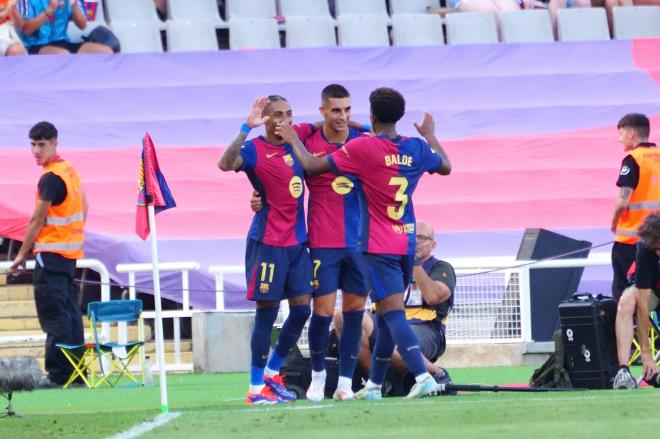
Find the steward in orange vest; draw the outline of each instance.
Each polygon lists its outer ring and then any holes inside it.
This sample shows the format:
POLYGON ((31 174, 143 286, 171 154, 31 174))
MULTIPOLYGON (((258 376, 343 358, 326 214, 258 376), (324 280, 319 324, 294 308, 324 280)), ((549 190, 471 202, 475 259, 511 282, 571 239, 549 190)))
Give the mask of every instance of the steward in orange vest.
MULTIPOLYGON (((67 382, 74 369, 58 348, 56 344, 69 344, 76 345, 84 343, 83 323, 80 308, 74 286, 76 260, 83 257, 84 234, 83 230, 87 209, 87 203, 76 169, 68 162, 60 159, 57 153, 57 130, 50 122, 40 122, 30 130, 31 150, 37 164, 43 167, 43 173, 39 181, 35 207, 21 246, 8 272, 13 273, 24 266, 33 246, 36 260, 33 281, 36 310, 42 330, 46 333, 45 358, 45 368, 48 374, 40 383, 40 387, 60 387, 67 382)), ((73 385, 80 384, 74 381, 73 385)))
POLYGON ((627 272, 635 258, 635 245, 639 239, 637 231, 647 216, 656 211, 660 211, 660 152, 653 143, 648 143, 650 124, 648 118, 642 114, 628 114, 618 122, 619 140, 628 154, 622 161, 617 185, 620 189, 611 223, 611 230, 615 235, 615 242, 612 248, 612 265, 614 274, 612 288, 612 296, 619 299, 623 291, 629 284, 627 272))

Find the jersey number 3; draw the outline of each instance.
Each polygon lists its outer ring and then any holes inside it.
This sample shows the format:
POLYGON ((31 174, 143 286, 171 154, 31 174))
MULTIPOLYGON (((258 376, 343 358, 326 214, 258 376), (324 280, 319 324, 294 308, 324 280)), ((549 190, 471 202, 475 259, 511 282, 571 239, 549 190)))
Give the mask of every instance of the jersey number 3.
POLYGON ((397 206, 387 206, 387 214, 391 219, 398 220, 402 218, 404 214, 406 206, 408 202, 408 196, 405 192, 409 183, 405 177, 392 177, 389 182, 389 186, 398 186, 398 189, 395 195, 395 201, 401 203, 397 206))

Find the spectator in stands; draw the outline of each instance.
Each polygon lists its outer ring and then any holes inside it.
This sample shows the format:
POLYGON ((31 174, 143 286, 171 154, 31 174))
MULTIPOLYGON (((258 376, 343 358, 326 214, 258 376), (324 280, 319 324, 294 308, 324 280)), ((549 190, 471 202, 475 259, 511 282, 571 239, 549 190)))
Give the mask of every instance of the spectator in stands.
MULTIPOLYGON (((435 258, 432 253, 436 247, 435 234, 431 224, 419 219, 416 223, 416 257, 417 263, 413 269, 413 279, 406 289, 404 301, 406 317, 418 341, 426 369, 439 382, 446 383, 450 382, 448 373, 434 362, 444 353, 446 345, 445 328, 447 317, 453 306, 456 279, 453 267, 447 262, 435 258)), ((361 342, 359 358, 360 367, 368 374, 371 362, 371 353, 376 339, 375 316, 371 311, 367 311, 363 317, 361 342)), ((407 372, 408 370, 400 354, 395 350, 391 358, 391 368, 398 372, 407 372)), ((342 312, 335 312, 334 322, 339 337, 343 327, 342 312)))
POLYGON ((44 169, 38 185, 35 209, 28 225, 22 244, 8 272, 15 273, 24 266, 31 250, 35 253, 34 290, 35 304, 41 328, 46 334, 45 368, 48 374, 41 383, 39 387, 51 387, 62 386, 69 378, 74 368, 55 345, 59 343, 78 345, 84 343, 83 322, 74 285, 76 260, 83 258, 84 234, 83 230, 88 208, 87 201, 75 168, 57 154, 57 129, 50 122, 40 122, 32 127, 29 133, 32 153, 36 163, 44 169))
POLYGON ((84 29, 87 24, 84 2, 80 0, 49 0, 48 2, 40 0, 22 0, 19 4, 19 10, 24 18, 20 33, 29 54, 60 54, 83 53, 112 53, 112 49, 108 46, 92 42, 78 43, 72 43, 67 34, 68 21, 73 21, 79 29, 84 29))
POLYGON ((628 270, 635 259, 635 245, 639 239, 637 232, 645 217, 651 213, 660 209, 660 187, 656 182, 660 177, 660 152, 653 143, 648 143, 650 131, 650 124, 648 119, 645 115, 632 113, 625 116, 618 122, 619 142, 623 145, 624 151, 630 153, 623 159, 616 185, 620 188, 611 223, 611 231, 616 234, 611 253, 613 271, 612 296, 618 300, 621 296, 623 291, 628 285, 628 270))
POLYGON ((633 337, 633 315, 637 320, 637 334, 643 367, 642 378, 652 385, 660 387, 657 367, 651 352, 648 334, 650 326, 649 313, 660 310, 660 280, 659 265, 660 245, 660 212, 655 212, 646 218, 639 230, 640 241, 636 244, 636 260, 634 272, 634 284, 626 289, 618 304, 616 323, 617 354, 620 367, 613 384, 614 389, 637 388, 637 382, 628 369, 628 365, 633 337))
POLYGON ((0 56, 28 55, 14 27, 22 27, 22 18, 16 7, 17 0, 0 0, 0 56))

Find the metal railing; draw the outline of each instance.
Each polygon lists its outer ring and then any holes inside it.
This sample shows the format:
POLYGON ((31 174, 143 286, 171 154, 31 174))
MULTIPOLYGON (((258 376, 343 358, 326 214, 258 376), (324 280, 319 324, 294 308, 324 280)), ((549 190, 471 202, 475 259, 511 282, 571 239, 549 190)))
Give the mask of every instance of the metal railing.
MULTIPOLYGON (((166 310, 161 313, 162 318, 169 318, 173 319, 173 323, 174 363, 165 365, 166 370, 177 371, 193 371, 193 363, 183 363, 181 359, 181 328, 180 324, 181 318, 192 318, 192 309, 190 308, 189 289, 189 272, 195 270, 199 270, 200 264, 196 262, 164 262, 158 264, 160 272, 180 272, 182 283, 182 310, 166 310)), ((136 273, 151 273, 154 266, 150 263, 121 263, 116 266, 118 273, 128 273, 128 279, 129 297, 135 300, 136 292, 136 273)), ((155 319, 155 311, 144 311, 142 315, 144 319, 155 319)), ((157 361, 152 363, 153 370, 158 371, 160 367, 157 361)))
MULTIPOLYGON (((109 273, 105 265, 100 261, 96 259, 81 259, 76 261, 76 268, 87 268, 97 272, 100 276, 101 300, 106 301, 110 299, 110 278, 109 273)), ((37 336, 15 337, 6 337, 0 340, 0 343, 31 342, 38 341, 45 341, 47 335, 41 334, 37 336)), ((110 327, 108 323, 103 323, 101 333, 103 337, 108 338, 110 334, 110 327)), ((13 261, 4 261, 0 263, 0 271, 5 272, 11 267, 13 261)), ((35 260, 29 260, 26 264, 26 269, 33 270, 35 266, 35 260)))

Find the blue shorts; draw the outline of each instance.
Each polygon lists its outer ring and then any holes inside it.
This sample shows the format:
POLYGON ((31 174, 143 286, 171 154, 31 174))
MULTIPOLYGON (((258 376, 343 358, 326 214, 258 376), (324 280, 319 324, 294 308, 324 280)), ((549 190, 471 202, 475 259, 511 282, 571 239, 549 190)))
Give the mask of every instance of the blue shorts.
POLYGON ((246 247, 246 265, 247 299, 255 301, 278 301, 288 298, 312 293, 312 268, 311 261, 306 244, 302 244, 286 247, 278 247, 270 246, 254 240, 249 240, 246 247))
POLYGON ((365 255, 369 268, 369 276, 372 288, 372 301, 377 302, 391 295, 398 293, 404 293, 405 289, 412 279, 412 271, 414 263, 414 256, 401 255, 373 254, 367 253, 365 255))
POLYGON ((368 271, 367 263, 365 258, 363 252, 343 248, 316 248, 310 250, 313 267, 314 297, 324 296, 334 292, 338 289, 361 296, 367 296, 369 292, 368 271))

